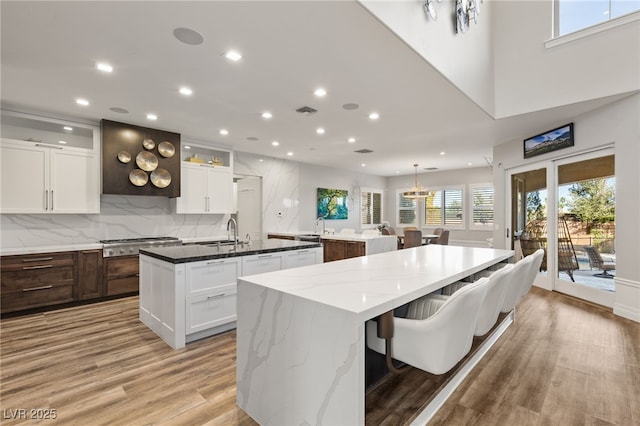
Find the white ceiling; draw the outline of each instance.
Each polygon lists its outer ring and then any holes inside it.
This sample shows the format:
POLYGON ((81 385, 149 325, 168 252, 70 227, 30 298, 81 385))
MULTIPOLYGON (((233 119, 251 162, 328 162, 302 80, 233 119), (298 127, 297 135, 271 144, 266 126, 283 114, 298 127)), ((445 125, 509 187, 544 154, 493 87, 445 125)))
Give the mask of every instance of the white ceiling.
POLYGON ((1 2, 2 69, 2 102, 4 107, 42 111, 94 121, 102 118, 181 133, 185 137, 246 152, 384 176, 413 173, 413 163, 442 170, 486 165, 494 145, 533 135, 570 120, 576 115, 615 99, 604 99, 495 121, 354 1, 273 2, 269 1, 189 2, 1 2), (201 32, 205 42, 197 46, 180 43, 172 34, 180 26, 201 32), (103 74, 94 69, 96 61, 107 61, 115 67, 113 74, 103 74), (223 56, 230 47, 241 52, 244 58, 235 64, 223 56), (305 104, 319 110, 308 117, 294 111, 305 104), (180 85, 190 86, 195 92, 190 98, 177 94, 180 85), (313 90, 321 85, 329 92, 325 98, 314 97, 313 90), (83 96, 91 102, 87 108, 76 105, 75 99, 83 96), (359 109, 350 111, 341 108, 345 103, 358 103, 359 109), (274 114, 268 122, 259 116, 266 109, 274 114), (382 117, 374 123, 367 116, 375 110, 382 117), (153 123, 145 118, 150 111, 160 117, 153 123), (110 111, 113 106, 130 111, 123 115, 110 111), (375 151, 370 154, 353 153, 363 147, 375 151), (325 135, 316 135, 316 127, 325 127, 325 135), (221 128, 230 130, 227 136, 218 135, 221 128), (276 139, 280 147, 270 145, 276 139), (355 143, 346 142, 353 135, 355 143))

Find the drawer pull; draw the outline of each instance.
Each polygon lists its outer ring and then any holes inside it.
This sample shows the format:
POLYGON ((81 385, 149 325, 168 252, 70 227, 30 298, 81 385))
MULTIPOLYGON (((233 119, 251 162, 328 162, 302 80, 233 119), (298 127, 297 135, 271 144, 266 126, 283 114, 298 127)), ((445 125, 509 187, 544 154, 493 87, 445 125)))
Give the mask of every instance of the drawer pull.
POLYGON ((264 255, 259 255, 258 258, 269 258, 273 256, 270 254, 266 254, 264 255))
POLYGON ((219 298, 225 296, 225 293, 223 293, 219 294, 206 297, 208 298, 206 299, 212 299, 219 298))
POLYGON ((213 261, 207 262, 208 265, 213 264, 220 264, 226 262, 223 260, 216 260, 218 261, 213 261))
POLYGON ((302 250, 298 251, 298 253, 306 253, 310 251, 308 250, 302 250))
POLYGON ((54 266, 50 264, 49 265, 45 265, 27 266, 23 266, 22 269, 25 270, 43 269, 47 268, 51 268, 54 266))
POLYGON ((49 289, 53 287, 53 285, 49 285, 45 286, 35 287, 32 288, 22 289, 22 292, 26 292, 40 290, 49 289))
POLYGON ((28 262, 33 262, 48 261, 53 260, 53 257, 47 257, 45 258, 41 258, 27 259, 23 259, 22 261, 23 263, 28 262))

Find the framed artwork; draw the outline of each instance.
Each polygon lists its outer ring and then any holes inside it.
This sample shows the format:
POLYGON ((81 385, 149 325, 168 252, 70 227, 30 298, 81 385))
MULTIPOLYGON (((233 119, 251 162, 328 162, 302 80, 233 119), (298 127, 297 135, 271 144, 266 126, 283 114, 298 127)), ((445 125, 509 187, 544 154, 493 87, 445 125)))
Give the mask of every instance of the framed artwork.
POLYGON ((347 204, 348 190, 317 188, 317 217, 322 217, 325 219, 348 219, 348 208, 347 204))
POLYGON ((568 124, 524 140, 523 142, 524 156, 525 159, 569 147, 574 146, 574 132, 573 123, 568 124))

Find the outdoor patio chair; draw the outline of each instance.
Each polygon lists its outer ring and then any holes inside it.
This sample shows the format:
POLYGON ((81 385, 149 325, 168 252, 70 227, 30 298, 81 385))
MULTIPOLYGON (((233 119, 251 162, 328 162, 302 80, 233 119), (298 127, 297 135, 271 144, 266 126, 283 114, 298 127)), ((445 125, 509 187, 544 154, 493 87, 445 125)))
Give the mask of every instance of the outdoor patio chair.
POLYGON ((608 273, 608 271, 615 270, 616 268, 615 263, 609 262, 605 262, 602 257, 598 249, 594 246, 584 246, 584 249, 588 256, 591 268, 602 270, 602 273, 597 273, 593 275, 595 276, 605 278, 614 278, 614 275, 608 273))

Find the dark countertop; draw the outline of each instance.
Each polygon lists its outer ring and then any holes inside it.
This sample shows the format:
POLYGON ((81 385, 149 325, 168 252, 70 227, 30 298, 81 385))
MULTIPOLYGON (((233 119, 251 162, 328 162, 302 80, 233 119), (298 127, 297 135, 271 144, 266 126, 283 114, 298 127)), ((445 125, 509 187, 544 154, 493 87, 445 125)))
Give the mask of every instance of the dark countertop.
POLYGON ((238 244, 237 250, 231 245, 221 245, 219 248, 216 243, 206 244, 201 243, 197 244, 187 244, 180 246, 176 246, 152 248, 140 249, 140 253, 152 257, 171 263, 176 264, 208 260, 284 251, 296 250, 303 248, 312 248, 321 247, 321 243, 273 239, 259 240, 253 241, 249 244, 238 244))

